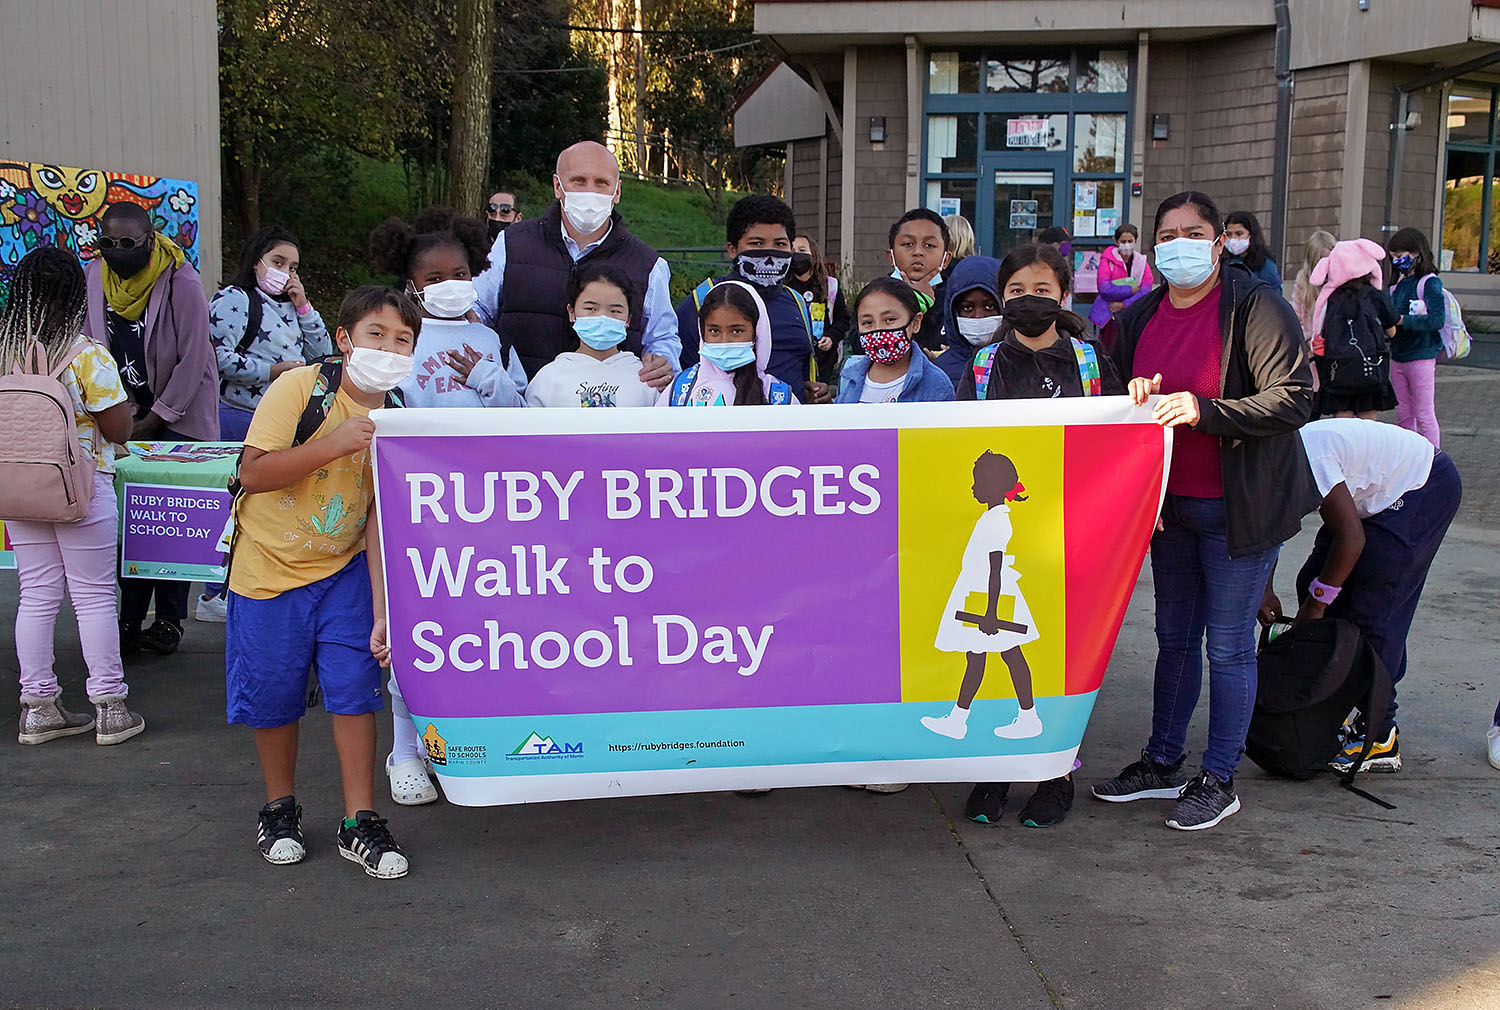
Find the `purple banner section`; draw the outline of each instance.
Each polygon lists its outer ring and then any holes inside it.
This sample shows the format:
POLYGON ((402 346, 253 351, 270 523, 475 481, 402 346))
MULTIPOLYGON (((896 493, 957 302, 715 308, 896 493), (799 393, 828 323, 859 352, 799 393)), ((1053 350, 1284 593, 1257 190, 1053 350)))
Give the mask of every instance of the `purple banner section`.
POLYGON ((439 437, 381 435, 377 451, 379 502, 394 669, 422 672, 401 681, 408 706, 427 717, 476 717, 900 702, 896 431, 872 430, 439 437))
POLYGON ((125 483, 123 504, 122 553, 127 562, 173 566, 196 565, 215 566, 223 563, 222 537, 231 514, 233 497, 227 490, 209 488, 125 483))

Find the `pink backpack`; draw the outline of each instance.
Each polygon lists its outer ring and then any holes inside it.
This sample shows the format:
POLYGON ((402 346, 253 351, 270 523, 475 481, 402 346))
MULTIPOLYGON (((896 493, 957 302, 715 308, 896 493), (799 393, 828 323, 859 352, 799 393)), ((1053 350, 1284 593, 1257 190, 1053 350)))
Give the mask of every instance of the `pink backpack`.
POLYGON ((0 519, 71 522, 85 518, 92 499, 96 461, 85 452, 77 434, 72 397, 60 377, 82 348, 78 345, 54 368, 48 371, 45 350, 40 343, 32 343, 31 362, 11 361, 0 379, 0 519))

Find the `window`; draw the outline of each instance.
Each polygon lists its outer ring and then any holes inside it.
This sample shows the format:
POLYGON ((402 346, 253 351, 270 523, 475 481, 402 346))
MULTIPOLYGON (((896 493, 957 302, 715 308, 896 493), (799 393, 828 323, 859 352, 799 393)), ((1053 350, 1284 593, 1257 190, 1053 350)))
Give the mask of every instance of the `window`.
POLYGON ((1453 86, 1445 107, 1448 142, 1446 151, 1441 239, 1438 255, 1440 269, 1500 273, 1500 249, 1496 248, 1495 237, 1500 220, 1495 204, 1497 135, 1494 127, 1497 89, 1493 85, 1459 82, 1453 86))
POLYGON ((926 185, 926 198, 924 202, 926 207, 944 216, 952 212, 953 201, 957 201, 957 213, 969 220, 971 224, 977 219, 977 209, 976 204, 977 182, 971 178, 966 180, 958 179, 929 180, 926 185))
POLYGON ((1447 124, 1450 143, 1488 143, 1490 139, 1491 107, 1490 88, 1459 84, 1455 86, 1447 104, 1447 124))
POLYGON ((934 173, 974 172, 977 168, 978 136, 978 113, 974 114, 938 115, 928 116, 928 155, 927 172, 934 173))
POLYGON ((1047 55, 1025 54, 991 54, 986 63, 986 91, 990 93, 1066 93, 1069 89, 1070 60, 1067 52, 1047 55))
POLYGON ((971 51, 935 51, 929 54, 929 73, 928 92, 933 95, 948 94, 977 94, 979 90, 979 73, 980 59, 978 53, 971 51))
POLYGON ((1126 114, 1078 114, 1075 121, 1074 158, 1074 171, 1082 173, 1123 173, 1125 165, 1126 114))
POLYGON ((1125 50, 1105 50, 1093 52, 1079 52, 1077 89, 1078 93, 1094 94, 1121 94, 1127 92, 1129 83, 1129 53, 1125 50))

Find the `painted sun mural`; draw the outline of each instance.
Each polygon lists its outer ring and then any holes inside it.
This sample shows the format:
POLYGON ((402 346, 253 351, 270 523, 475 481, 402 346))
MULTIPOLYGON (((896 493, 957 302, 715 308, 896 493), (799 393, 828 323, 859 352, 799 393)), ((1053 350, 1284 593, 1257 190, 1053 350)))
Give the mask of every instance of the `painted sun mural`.
POLYGON ((199 236, 198 187, 196 182, 86 168, 76 168, 44 163, 0 161, 0 301, 4 300, 17 263, 27 252, 43 244, 70 249, 86 264, 98 255, 97 240, 101 216, 110 205, 123 202, 137 203, 150 213, 157 229, 179 245, 196 268, 199 264, 199 236))

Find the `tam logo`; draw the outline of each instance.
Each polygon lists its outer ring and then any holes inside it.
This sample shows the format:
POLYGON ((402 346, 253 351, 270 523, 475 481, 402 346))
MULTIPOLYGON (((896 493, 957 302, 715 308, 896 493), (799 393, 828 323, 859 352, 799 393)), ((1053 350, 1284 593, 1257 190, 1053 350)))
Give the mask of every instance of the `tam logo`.
POLYGON ((507 756, 514 758, 564 757, 582 756, 584 751, 584 743, 558 743, 549 736, 542 736, 533 731, 527 739, 507 756))

